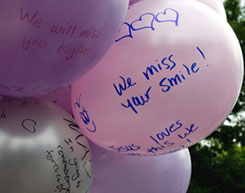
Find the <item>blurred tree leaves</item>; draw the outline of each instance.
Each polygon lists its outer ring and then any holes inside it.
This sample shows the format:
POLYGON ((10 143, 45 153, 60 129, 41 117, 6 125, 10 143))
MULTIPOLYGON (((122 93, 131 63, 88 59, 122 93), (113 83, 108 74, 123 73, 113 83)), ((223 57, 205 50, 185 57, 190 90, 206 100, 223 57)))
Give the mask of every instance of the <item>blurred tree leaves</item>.
MULTIPOLYGON (((225 122, 211 135, 200 143, 190 148, 192 160, 192 177, 188 193, 245 193, 245 118, 245 84, 243 84, 240 96, 232 112, 225 122)), ((225 0, 224 4, 226 11, 228 21, 238 37, 244 56, 245 54, 245 8, 241 6, 241 0, 225 0)))

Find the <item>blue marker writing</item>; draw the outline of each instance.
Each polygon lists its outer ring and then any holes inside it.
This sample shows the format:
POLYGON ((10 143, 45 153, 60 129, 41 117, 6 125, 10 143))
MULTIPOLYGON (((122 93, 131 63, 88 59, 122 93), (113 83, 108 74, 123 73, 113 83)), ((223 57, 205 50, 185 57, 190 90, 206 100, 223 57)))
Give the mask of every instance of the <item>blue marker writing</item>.
POLYGON ((129 109, 131 109, 136 115, 138 112, 136 108, 136 107, 143 106, 147 103, 149 102, 150 98, 150 92, 152 88, 151 85, 147 90, 145 94, 143 95, 145 96, 134 96, 129 99, 127 99, 127 103, 126 104, 122 103, 121 104, 124 108, 129 109))
POLYGON ((157 63, 146 67, 145 72, 144 70, 143 74, 146 80, 150 80, 150 78, 161 72, 163 70, 170 70, 170 71, 174 69, 176 67, 176 63, 173 58, 174 56, 175 55, 171 54, 167 57, 164 57, 161 61, 160 63, 158 60, 155 60, 157 63))
POLYGON ((86 125, 86 129, 90 132, 95 133, 97 129, 96 126, 95 122, 91 120, 90 119, 88 112, 85 107, 81 106, 80 102, 81 98, 81 94, 80 94, 78 102, 75 103, 75 106, 80 109, 79 116, 80 114, 80 117, 85 125, 86 125), (87 126, 91 123, 92 125, 92 129, 87 126))
POLYGON ((194 125, 195 124, 191 124, 190 127, 191 128, 185 128, 185 131, 188 131, 183 134, 184 135, 178 134, 178 137, 181 139, 186 139, 187 141, 187 142, 191 143, 191 140, 187 138, 189 135, 193 133, 197 130, 198 130, 199 127, 194 125))
POLYGON ((186 64, 182 64, 183 68, 183 71, 180 71, 173 76, 171 77, 166 77, 162 78, 160 82, 159 81, 159 85, 162 89, 160 90, 165 93, 170 91, 171 89, 172 88, 177 86, 183 83, 187 78, 187 77, 192 75, 198 73, 200 69, 197 65, 197 63, 193 63, 189 68, 186 64))
POLYGON ((123 39, 129 38, 133 38, 133 32, 145 30, 150 30, 155 31, 154 23, 167 23, 172 22, 177 27, 179 24, 179 12, 176 10, 172 8, 167 8, 163 10, 163 11, 156 14, 152 13, 144 13, 141 15, 140 15, 138 19, 136 19, 130 23, 126 22, 123 23, 123 25, 126 25, 128 29, 128 33, 127 34, 120 37, 119 39, 115 40, 115 42, 118 42, 123 39), (150 22, 146 24, 145 24, 144 20, 148 21, 149 20, 150 22), (172 14, 175 14, 174 18, 172 19, 171 20, 172 14), (164 16, 164 19, 161 19, 161 16, 164 16), (168 13, 171 13, 169 16, 168 13), (167 16, 167 20, 166 18, 167 16))
POLYGON ((122 92, 125 91, 131 87, 132 87, 136 85, 136 82, 132 82, 131 78, 129 76, 126 80, 123 76, 120 76, 121 81, 122 79, 122 85, 120 82, 117 86, 114 82, 113 85, 115 90, 118 95, 120 96, 124 93, 122 92))
POLYGON ((182 127, 183 125, 180 120, 177 120, 176 122, 172 124, 168 127, 165 128, 161 130, 162 131, 157 133, 153 136, 149 136, 151 140, 153 140, 156 144, 160 145, 160 141, 166 140, 166 138, 172 135, 182 127))

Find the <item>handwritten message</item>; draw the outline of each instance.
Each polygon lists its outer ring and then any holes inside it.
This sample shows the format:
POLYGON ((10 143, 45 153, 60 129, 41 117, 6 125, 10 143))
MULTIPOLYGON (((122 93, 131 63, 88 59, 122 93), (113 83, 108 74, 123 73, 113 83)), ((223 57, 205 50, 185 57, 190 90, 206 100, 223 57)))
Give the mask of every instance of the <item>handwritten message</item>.
MULTIPOLYGON (((26 9, 28 8, 21 6, 20 8, 19 21, 26 25, 30 25, 35 31, 40 31, 40 33, 44 33, 53 36, 53 38, 59 38, 58 43, 50 46, 56 46, 56 53, 68 61, 69 60, 76 56, 88 56, 92 48, 84 42, 84 39, 96 39, 101 38, 101 30, 92 27, 89 29, 82 29, 82 27, 76 24, 72 24, 68 21, 64 21, 64 23, 45 24, 45 21, 41 18, 41 14, 37 11, 31 11, 26 9), (74 41, 69 41, 72 39, 78 39, 74 44, 74 41)), ((26 34, 23 38, 21 42, 21 47, 26 50, 35 49, 43 49, 47 47, 51 43, 50 39, 40 39, 36 34, 35 37, 31 34, 26 34)))
MULTIPOLYGON (((139 108, 146 105, 150 102, 151 98, 151 93, 154 87, 160 89, 160 93, 164 94, 172 91, 172 89, 176 88, 182 84, 188 81, 188 78, 192 76, 197 76, 200 72, 202 67, 196 62, 189 64, 179 64, 174 60, 175 54, 170 54, 169 56, 163 57, 160 61, 160 63, 158 59, 155 60, 156 63, 146 67, 142 73, 142 77, 145 82, 141 82, 141 84, 148 84, 148 82, 151 84, 151 80, 153 79, 155 75, 162 74, 167 71, 173 72, 173 76, 163 76, 157 85, 149 85, 146 90, 142 95, 134 96, 126 99, 126 101, 121 103, 121 106, 125 109, 129 110, 138 115, 139 108), (177 69, 177 73, 172 70, 177 69)), ((137 82, 132 79, 134 78, 128 77, 126 78, 120 74, 118 83, 113 82, 113 87, 116 93, 120 97, 122 97, 124 93, 137 87, 137 82)), ((196 50, 201 56, 205 61, 206 57, 204 53, 197 45, 196 50)))
MULTIPOLYGON (((82 148, 83 148, 84 152, 84 154, 81 159, 82 161, 87 157, 89 152, 90 152, 89 148, 81 142, 78 140, 83 138, 86 139, 84 135, 80 132, 80 129, 78 125, 71 120, 67 119, 68 118, 63 118, 64 121, 68 124, 69 128, 77 133, 76 137, 73 139, 77 144, 78 145, 82 148)), ((65 142, 68 144, 66 145, 71 145, 72 140, 68 138, 68 143, 65 139, 65 142)), ((73 153, 73 148, 72 151, 73 153)))
MULTIPOLYGON (((189 55, 193 54, 193 59, 191 58, 181 60, 179 53, 172 50, 168 52, 164 49, 161 55, 158 54, 157 58, 153 58, 150 63, 147 59, 147 63, 137 64, 137 69, 130 74, 122 70, 113 80, 110 84, 114 97, 117 97, 118 101, 117 105, 121 110, 139 118, 143 118, 140 116, 156 101, 156 94, 158 99, 157 104, 164 101, 159 101, 159 96, 164 99, 178 89, 185 89, 187 85, 204 73, 205 69, 209 70, 209 65, 203 65, 207 58, 202 46, 197 44, 190 48, 191 52, 189 55)), ((145 143, 143 146, 142 142, 136 140, 127 143, 111 144, 106 147, 115 152, 136 156, 147 155, 156 155, 174 152, 182 149, 192 144, 193 137, 200 129, 198 121, 180 119, 183 117, 179 117, 174 120, 169 120, 172 124, 163 126, 163 128, 149 128, 149 133, 144 137, 145 143)), ((129 22, 124 22, 123 27, 126 28, 121 35, 115 42, 117 46, 121 41, 134 40, 138 34, 144 31, 150 32, 155 41, 157 38, 153 34, 163 26, 170 27, 177 30, 181 29, 180 22, 181 16, 177 10, 172 8, 168 8, 156 13, 150 12, 144 13, 133 19, 129 22)), ((85 125, 89 125, 88 131, 96 132, 95 122, 88 115, 88 111, 80 102, 81 94, 78 101, 74 104, 80 109, 79 114, 85 125)), ((158 49, 156 53, 161 53, 158 49)))
POLYGON ((84 140, 85 136, 79 131, 78 125, 71 120, 64 117, 63 119, 67 125, 73 132, 78 133, 74 137, 70 136, 65 138, 63 141, 65 143, 57 145, 56 149, 51 149, 46 151, 46 158, 51 164, 55 174, 56 178, 56 183, 55 192, 63 192, 67 193, 71 192, 72 188, 74 189, 74 187, 78 189, 82 186, 84 176, 85 174, 87 178, 91 179, 92 177, 90 169, 91 160, 89 155, 90 151, 89 149, 80 139, 84 140), (81 149, 78 157, 77 155, 76 157, 75 148, 77 152, 80 146, 81 149))
MULTIPOLYGON (((152 146, 145 149, 138 145, 133 144, 129 145, 122 146, 116 147, 118 146, 108 146, 109 149, 114 151, 118 153, 125 153, 129 155, 137 156, 146 155, 153 155, 153 156, 164 150, 169 149, 175 146, 176 144, 176 139, 180 141, 183 141, 183 145, 186 141, 191 144, 191 135, 196 132, 199 128, 195 123, 191 123, 190 125, 184 125, 182 121, 180 120, 176 120, 176 121, 167 127, 166 127, 155 133, 153 134, 155 135, 151 135, 145 140, 151 143, 149 144, 157 144, 154 146, 152 146), (175 139, 173 142, 170 138, 172 138, 171 137, 175 139), (142 151, 146 153, 142 154, 142 151), (140 151, 141 153, 137 152, 140 151)), ((185 146, 181 146, 176 149, 172 150, 166 153, 170 153, 175 152, 181 149, 185 148, 185 146)))
MULTIPOLYGON (((152 64, 146 67, 140 73, 143 81, 139 83, 144 85, 151 84, 145 88, 147 88, 146 92, 141 95, 137 96, 133 96, 126 99, 126 102, 120 103, 121 107, 132 112, 137 115, 140 111, 142 107, 150 103, 151 99, 151 93, 154 89, 158 89, 159 94, 166 94, 170 92, 174 89, 178 89, 181 84, 187 84, 189 77, 194 76, 198 76, 202 68, 206 65, 201 65, 195 61, 189 64, 178 64, 175 60, 175 54, 170 54, 167 56, 163 56, 160 60, 156 59, 154 64, 152 64), (158 78, 162 73, 163 75, 160 79, 157 85, 152 85, 151 80, 158 78), (164 75, 166 71, 168 71, 168 76, 164 75)), ((130 155, 138 156, 143 155, 148 155, 150 154, 155 155, 162 151, 166 151, 167 149, 171 149, 176 146, 176 140, 183 141, 181 144, 192 143, 191 139, 191 135, 196 132, 200 127, 194 123, 192 123, 189 125, 184 125, 181 120, 177 120, 173 124, 159 131, 153 135, 149 136, 150 144, 154 143, 157 145, 149 147, 145 150, 145 154, 139 153, 136 151, 142 151, 142 147, 139 145, 132 144, 118 147, 114 146, 109 146, 108 148, 116 152, 121 153, 126 153, 130 155), (174 138, 174 141, 169 140, 174 138)), ((116 95, 121 98, 126 94, 128 90, 137 89, 139 82, 134 80, 132 77, 120 75, 118 82, 114 82, 112 85, 116 95)), ((204 53, 199 46, 196 46, 196 51, 204 61, 206 57, 204 53)), ((184 148, 186 146, 182 146, 170 151, 170 152, 174 152, 184 148)), ((210 67, 207 64, 206 67, 210 67)))
POLYGON ((58 145, 55 152, 55 150, 50 150, 46 151, 46 156, 47 160, 51 163, 53 168, 56 175, 56 183, 57 181, 55 192, 66 192, 66 193, 71 191, 71 182, 75 183, 76 188, 79 188, 82 180, 81 175, 79 170, 79 166, 77 158, 69 158, 65 155, 64 148, 62 145, 58 145), (61 160, 62 166, 59 165, 60 161, 58 160, 61 160), (72 174, 71 170, 72 171, 74 172, 72 174))

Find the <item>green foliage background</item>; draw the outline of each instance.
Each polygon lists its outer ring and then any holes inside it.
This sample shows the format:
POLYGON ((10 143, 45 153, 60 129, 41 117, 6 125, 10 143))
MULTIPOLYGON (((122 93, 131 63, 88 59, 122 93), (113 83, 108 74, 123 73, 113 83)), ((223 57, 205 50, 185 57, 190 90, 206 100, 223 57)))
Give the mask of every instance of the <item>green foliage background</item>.
MULTIPOLYGON (((245 87, 244 80, 240 96, 232 112, 225 122, 210 136, 201 143, 191 147, 190 151, 192 159, 192 177, 189 188, 188 193, 245 193, 245 121, 242 115, 245 110, 245 87)), ((225 0, 224 3, 228 21, 234 30, 240 42, 245 57, 245 7, 241 5, 241 0, 225 0)))

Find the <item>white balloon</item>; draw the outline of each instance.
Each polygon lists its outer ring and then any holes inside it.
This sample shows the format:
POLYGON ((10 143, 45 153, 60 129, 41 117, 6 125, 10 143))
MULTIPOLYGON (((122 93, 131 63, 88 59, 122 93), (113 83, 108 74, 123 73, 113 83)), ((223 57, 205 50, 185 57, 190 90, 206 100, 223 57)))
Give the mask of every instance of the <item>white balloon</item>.
POLYGON ((5 98, 0 100, 0 112, 1 110, 0 124, 0 185, 2 193, 53 193, 57 192, 66 193, 88 193, 91 183, 91 160, 90 149, 86 139, 80 131, 70 115, 54 104, 43 101, 39 99, 17 99, 5 98))

